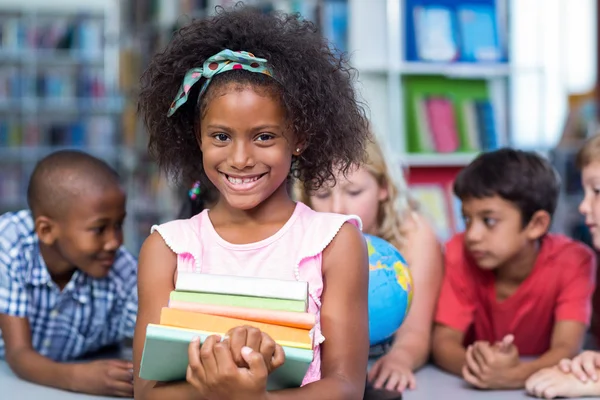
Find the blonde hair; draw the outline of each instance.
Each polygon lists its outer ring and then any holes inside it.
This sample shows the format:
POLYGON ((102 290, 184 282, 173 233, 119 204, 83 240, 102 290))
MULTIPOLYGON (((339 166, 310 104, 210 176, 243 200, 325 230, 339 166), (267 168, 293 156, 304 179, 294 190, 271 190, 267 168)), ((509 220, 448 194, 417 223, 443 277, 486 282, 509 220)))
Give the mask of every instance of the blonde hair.
MULTIPOLYGON (((373 176, 381 188, 385 188, 388 194, 385 200, 380 201, 377 216, 377 230, 376 235, 386 240, 400 250, 404 245, 407 219, 412 219, 413 212, 417 210, 417 203, 410 197, 407 184, 402 173, 393 173, 387 162, 382 149, 373 137, 367 142, 366 153, 366 162, 360 166, 373 176)), ((295 188, 296 198, 311 207, 310 193, 305 190, 303 185, 299 182, 295 188)))
POLYGON ((592 163, 600 161, 600 134, 596 134, 587 140, 585 142, 581 149, 578 152, 576 158, 576 165, 578 169, 582 169, 592 163))

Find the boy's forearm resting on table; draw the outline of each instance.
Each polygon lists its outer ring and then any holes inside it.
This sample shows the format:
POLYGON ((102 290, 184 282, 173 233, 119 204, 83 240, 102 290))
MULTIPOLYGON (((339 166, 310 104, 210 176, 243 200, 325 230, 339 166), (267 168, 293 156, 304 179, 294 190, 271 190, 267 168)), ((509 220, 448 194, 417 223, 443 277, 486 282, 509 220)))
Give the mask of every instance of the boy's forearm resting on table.
POLYGON ((566 346, 556 346, 552 348, 535 360, 521 362, 518 366, 514 367, 513 378, 516 386, 520 387, 524 386, 527 379, 533 374, 541 369, 558 365, 559 361, 565 358, 571 358, 575 356, 577 352, 577 350, 565 345, 566 346))
POLYGON ((447 371, 460 376, 462 375, 462 368, 465 362, 466 350, 463 345, 452 340, 445 339, 447 340, 441 340, 433 344, 433 356, 435 361, 438 366, 447 371))
POLYGON ((53 361, 41 355, 31 348, 24 348, 6 352, 6 360, 14 373, 21 379, 42 385, 75 392, 73 375, 76 364, 64 364, 53 361))

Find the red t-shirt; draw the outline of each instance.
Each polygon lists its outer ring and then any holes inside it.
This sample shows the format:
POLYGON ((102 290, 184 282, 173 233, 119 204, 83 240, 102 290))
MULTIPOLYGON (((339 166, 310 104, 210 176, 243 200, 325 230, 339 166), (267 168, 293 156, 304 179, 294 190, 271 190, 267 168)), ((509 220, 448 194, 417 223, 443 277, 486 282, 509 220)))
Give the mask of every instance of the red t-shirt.
POLYGON ((583 244, 559 235, 548 234, 544 238, 532 272, 509 298, 501 302, 496 301, 494 272, 479 269, 466 253, 462 234, 458 234, 447 243, 445 253, 445 274, 436 312, 436 322, 465 333, 465 345, 477 340, 493 342, 500 340, 507 334, 513 334, 518 348, 521 355, 540 355, 550 348, 551 335, 555 322, 563 320, 571 320, 589 324, 591 315, 591 298, 595 288, 596 267, 595 256, 591 249, 583 244))

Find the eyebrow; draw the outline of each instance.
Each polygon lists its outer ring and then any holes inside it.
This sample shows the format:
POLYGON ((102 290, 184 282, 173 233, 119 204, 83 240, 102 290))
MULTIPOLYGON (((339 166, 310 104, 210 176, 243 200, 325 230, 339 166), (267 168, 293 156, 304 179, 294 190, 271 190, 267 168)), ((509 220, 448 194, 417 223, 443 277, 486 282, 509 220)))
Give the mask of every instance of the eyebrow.
MULTIPOLYGON (((252 131, 258 131, 268 129, 280 129, 282 128, 278 125, 274 124, 263 124, 265 125, 261 125, 251 128, 252 131)), ((233 130, 231 128, 224 125, 216 124, 211 124, 207 126, 207 128, 212 129, 218 129, 229 132, 233 130)))

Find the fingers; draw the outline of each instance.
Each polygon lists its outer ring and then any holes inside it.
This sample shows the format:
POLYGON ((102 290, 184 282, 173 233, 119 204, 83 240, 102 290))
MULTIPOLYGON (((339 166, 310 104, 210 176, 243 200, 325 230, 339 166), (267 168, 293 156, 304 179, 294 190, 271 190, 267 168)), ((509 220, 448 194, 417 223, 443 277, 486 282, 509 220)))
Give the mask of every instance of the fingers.
POLYGON ((379 375, 379 373, 382 368, 383 363, 382 358, 379 358, 373 365, 369 371, 368 370, 368 374, 367 378, 370 383, 372 383, 374 388, 378 389, 379 388, 375 386, 374 380, 375 381, 379 375))
POLYGON ((598 379, 594 357, 586 357, 586 358, 582 360, 582 368, 585 373, 588 377, 594 381, 597 381, 598 379))
POLYGON ((392 372, 387 380, 384 389, 390 391, 397 391, 402 392, 406 388, 407 382, 406 377, 402 374, 392 372))
POLYGON ((383 366, 381 362, 380 364, 381 359, 377 361, 379 365, 375 365, 373 368, 374 370, 377 366, 376 372, 377 371, 375 375, 372 375, 374 381, 372 386, 376 389, 381 389, 389 378, 392 371, 388 368, 383 368, 383 366))
POLYGON ((115 381, 131 383, 133 380, 133 372, 130 368, 124 367, 120 365, 116 365, 113 367, 112 365, 108 372, 108 376, 115 381))
MULTIPOLYGON (((247 346, 259 351, 262 355, 269 370, 272 371, 281 365, 282 363, 276 366, 273 365, 273 360, 274 362, 276 348, 277 346, 275 342, 268 334, 258 331, 261 337, 260 342, 257 348, 251 346, 247 346)), ((249 333, 249 340, 250 338, 250 331, 249 333)), ((280 350, 283 352, 283 349, 280 350)), ((247 341, 250 342, 250 340, 247 341)))
POLYGON ((127 360, 114 359, 112 360, 108 360, 110 364, 115 366, 115 367, 127 369, 133 369, 133 364, 132 362, 127 360))
POLYGON ((580 357, 577 358, 571 361, 571 366, 570 364, 571 372, 576 377, 581 381, 585 383, 588 379, 587 375, 583 368, 582 361, 580 357))
POLYGON ((233 358, 228 341, 229 340, 225 340, 214 344, 213 351, 214 357, 218 374, 222 377, 229 378, 233 377, 236 373, 238 368, 233 358))
POLYGON ((414 373, 410 372, 407 376, 408 380, 408 389, 413 390, 415 390, 417 387, 416 377, 415 377, 414 373))
POLYGON ((487 385, 483 383, 483 382, 470 372, 467 366, 463 366, 462 371, 463 378, 467 381, 467 382, 475 387, 482 389, 486 389, 487 385))
POLYGON ((560 360, 559 364, 558 365, 559 369, 564 373, 570 373, 571 371, 571 365, 572 361, 569 359, 565 359, 567 358, 560 360))
POLYGON ((473 344, 467 347, 466 355, 465 358, 466 366, 474 375, 479 376, 482 374, 482 369, 479 361, 475 359, 474 350, 473 344))
POLYGON ((248 332, 245 326, 241 326, 230 330, 227 334, 229 337, 230 346, 232 355, 235 362, 238 367, 248 367, 248 366, 241 355, 241 349, 246 346, 247 340, 247 334, 248 332))
POLYGON ((510 349, 510 347, 514 342, 514 335, 510 334, 508 334, 502 339, 500 349, 501 351, 506 352, 510 349))
POLYGON ((479 362, 482 367, 492 362, 494 357, 494 352, 490 344, 486 342, 474 342, 473 348, 475 359, 479 362))
POLYGON ((285 363, 285 353, 282 346, 276 344, 274 354, 271 361, 271 372, 275 370, 281 366, 285 363))
POLYGON ((260 379, 264 379, 265 381, 268 375, 268 371, 264 361, 264 359, 260 353, 252 350, 250 347, 244 346, 241 351, 242 356, 246 362, 249 366, 249 371, 255 378, 260 379))
POLYGON ((555 374, 557 370, 550 368, 546 368, 541 370, 534 374, 526 381, 525 386, 526 391, 531 395, 538 397, 544 397, 552 394, 551 386, 555 379, 555 374))
POLYGON ((131 382, 115 381, 111 384, 111 391, 113 396, 122 397, 126 397, 130 398, 133 397, 133 383, 131 382))

